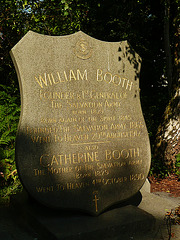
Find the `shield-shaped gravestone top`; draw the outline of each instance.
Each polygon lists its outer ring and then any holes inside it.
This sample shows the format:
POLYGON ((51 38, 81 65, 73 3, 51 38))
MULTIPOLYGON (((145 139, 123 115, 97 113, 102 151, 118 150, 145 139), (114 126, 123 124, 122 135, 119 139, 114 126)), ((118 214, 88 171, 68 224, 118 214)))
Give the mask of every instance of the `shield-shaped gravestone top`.
POLYGON ((46 36, 29 31, 12 50, 11 53, 19 79, 22 109, 16 141, 16 158, 19 175, 24 186, 31 196, 44 205, 57 209, 78 209, 96 215, 115 203, 126 200, 139 191, 145 181, 150 167, 150 147, 148 135, 141 109, 139 94, 139 77, 141 59, 129 45, 127 41, 117 42, 104 42, 93 38, 80 31, 74 34, 66 36, 46 36))

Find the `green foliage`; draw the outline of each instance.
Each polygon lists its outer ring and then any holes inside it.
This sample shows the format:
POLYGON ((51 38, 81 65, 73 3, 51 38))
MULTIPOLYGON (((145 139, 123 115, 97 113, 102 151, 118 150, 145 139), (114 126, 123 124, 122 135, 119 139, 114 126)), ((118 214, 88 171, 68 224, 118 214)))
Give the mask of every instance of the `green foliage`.
POLYGON ((5 202, 9 200, 9 195, 13 193, 13 192, 21 187, 17 174, 15 162, 15 139, 19 117, 20 111, 19 102, 19 98, 18 89, 13 89, 4 85, 0 85, 0 142, 0 184, 1 188, 0 193, 0 203, 5 201, 5 202))
POLYGON ((153 175, 154 177, 163 178, 167 177, 170 174, 171 170, 160 161, 156 159, 152 156, 151 162, 151 166, 149 174, 151 176, 153 175))
POLYGON ((179 176, 180 179, 180 152, 176 157, 175 169, 175 173, 179 176))
POLYGON ((61 35, 73 33, 79 30, 83 30, 80 27, 88 21, 87 17, 88 5, 87 1, 80 0, 76 1, 70 0, 50 0, 52 1, 46 0, 42 1, 24 1, 24 3, 21 7, 26 16, 26 29, 30 29, 40 33, 51 35, 61 35))
POLYGON ((152 155, 151 168, 149 174, 151 177, 152 175, 156 177, 161 178, 167 177, 170 173, 174 173, 179 176, 180 179, 180 152, 176 157, 175 169, 171 168, 170 168, 167 166, 163 164, 163 162, 157 159, 155 159, 152 155))

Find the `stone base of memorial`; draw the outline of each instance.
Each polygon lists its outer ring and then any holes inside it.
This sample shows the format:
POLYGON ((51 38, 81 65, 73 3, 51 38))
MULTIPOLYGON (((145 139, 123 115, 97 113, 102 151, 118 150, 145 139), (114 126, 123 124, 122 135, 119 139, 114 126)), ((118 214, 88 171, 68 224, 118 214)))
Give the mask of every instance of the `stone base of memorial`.
POLYGON ((137 236, 142 236, 152 231, 154 227, 155 223, 155 218, 150 214, 138 208, 137 206, 140 202, 142 197, 140 191, 134 196, 127 201, 121 204, 117 204, 98 216, 94 217, 86 214, 74 211, 60 211, 49 209, 40 205, 35 201, 31 198, 30 198, 26 192, 21 193, 12 197, 11 202, 17 212, 19 217, 23 217, 24 221, 26 220, 31 226, 41 239, 46 240, 46 239, 51 240, 69 240, 108 239, 112 239, 116 237, 120 237, 123 239, 132 239, 137 236), (18 214, 22 212, 22 216, 18 214))

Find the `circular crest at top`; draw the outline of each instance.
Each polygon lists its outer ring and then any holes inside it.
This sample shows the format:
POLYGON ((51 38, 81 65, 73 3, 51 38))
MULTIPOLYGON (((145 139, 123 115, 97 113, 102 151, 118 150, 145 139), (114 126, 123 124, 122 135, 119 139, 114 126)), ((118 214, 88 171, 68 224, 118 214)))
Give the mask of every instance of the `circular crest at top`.
POLYGON ((79 58, 83 59, 87 59, 91 57, 92 53, 92 48, 90 46, 88 41, 84 39, 79 39, 81 40, 78 40, 76 44, 74 49, 75 55, 79 58))

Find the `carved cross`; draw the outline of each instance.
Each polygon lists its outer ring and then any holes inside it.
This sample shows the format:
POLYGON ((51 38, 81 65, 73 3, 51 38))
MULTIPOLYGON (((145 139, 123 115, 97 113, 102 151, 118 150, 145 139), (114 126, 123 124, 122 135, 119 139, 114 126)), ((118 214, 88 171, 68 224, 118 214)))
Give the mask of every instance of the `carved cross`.
POLYGON ((100 199, 96 197, 98 196, 95 195, 95 199, 92 200, 96 203, 95 204, 96 212, 98 212, 98 206, 97 201, 100 199))

